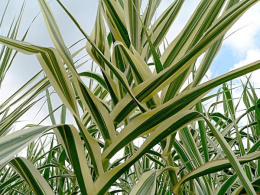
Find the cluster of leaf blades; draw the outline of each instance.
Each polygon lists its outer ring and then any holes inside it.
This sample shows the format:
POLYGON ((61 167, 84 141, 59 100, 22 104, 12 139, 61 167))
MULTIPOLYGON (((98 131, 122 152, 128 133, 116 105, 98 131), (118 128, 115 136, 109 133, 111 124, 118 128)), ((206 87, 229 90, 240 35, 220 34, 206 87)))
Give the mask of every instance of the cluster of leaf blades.
MULTIPOLYGON (((249 78, 242 85, 243 92, 237 103, 233 95, 234 85, 226 83, 234 79, 260 69, 260 62, 257 61, 200 84, 220 48, 225 34, 230 28, 257 0, 202 0, 179 35, 169 45, 166 39, 166 35, 181 10, 184 0, 174 0, 157 19, 156 12, 161 2, 160 0, 148 0, 144 6, 142 0, 99 0, 96 21, 92 32, 89 36, 60 0, 56 2, 88 42, 75 53, 71 53, 71 48, 66 45, 47 0, 38 0, 45 23, 55 48, 38 46, 25 42, 28 30, 21 41, 17 40, 17 34, 24 8, 24 4, 18 18, 14 20, 7 35, 0 37, 1 48, 0 59, 0 86, 17 52, 36 56, 42 69, 4 102, 0 106, 0 194, 129 194, 251 194, 255 194, 260 191, 260 103, 256 90, 252 85, 249 78), (44 97, 50 113, 46 117, 51 119, 51 126, 29 125, 20 130, 10 133, 13 126, 21 116, 44 97), (77 64, 77 57, 80 52, 87 52, 93 61, 90 69, 88 63, 77 64), (62 102, 61 106, 53 105, 50 89, 54 89, 62 102), (74 120, 76 125, 66 124, 67 111, 74 120), (22 157, 15 156, 26 147, 26 155, 22 157), (216 93, 206 96, 215 87, 220 87, 216 93), (203 54, 203 58, 197 67, 197 58, 203 54), (240 105, 244 105, 243 113, 238 115, 240 105), (55 113, 61 109, 59 123, 55 113), (82 66, 87 68, 82 73, 77 70, 82 66), (241 126, 243 118, 247 120, 247 125, 241 126), (209 100, 213 100, 210 106, 206 104, 209 100), (94 72, 94 66, 100 69, 94 72)), ((0 28, 5 15, 5 11, 0 22, 0 28)))

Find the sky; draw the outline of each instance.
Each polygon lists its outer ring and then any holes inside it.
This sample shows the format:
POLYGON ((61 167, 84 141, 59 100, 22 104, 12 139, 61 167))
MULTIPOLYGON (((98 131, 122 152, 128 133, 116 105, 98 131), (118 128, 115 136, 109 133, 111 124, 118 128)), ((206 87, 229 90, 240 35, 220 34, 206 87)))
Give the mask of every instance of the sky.
MULTIPOLYGON (((207 74, 208 78, 212 78, 254 61, 260 59, 260 3, 257 3, 244 14, 227 33, 226 37, 220 51, 207 74)), ((41 69, 41 68, 35 56, 30 56, 22 54, 18 54, 3 83, 0 94, 0 103, 7 98, 16 90, 41 69)), ((67 7, 88 34, 91 34, 95 19, 98 0, 63 0, 64 5, 67 7)), ((83 37, 71 21, 59 6, 55 0, 53 0, 50 4, 64 39, 67 46, 71 45, 83 37)), ((41 14, 39 15, 31 26, 28 36, 25 41, 38 45, 48 47, 53 46, 41 14)), ((167 36, 168 41, 173 40, 176 35, 180 32, 189 18, 199 2, 198 0, 186 0, 183 7, 169 32, 167 36)), ((27 0, 27 2, 18 37, 19 40, 23 35, 33 19, 38 13, 40 9, 36 0, 27 0)), ((46 116, 47 110, 47 106, 42 106, 45 101, 41 101, 37 106, 32 109, 21 118, 22 123, 16 125, 19 127, 29 122, 34 123, 46 116), (37 117, 33 119, 34 113, 38 113, 37 117)), ((0 31, 0 35, 5 35, 14 16, 18 14, 23 0, 11 0, 6 19, 0 31)), ((252 74, 252 81, 256 87, 260 88, 260 70, 252 74)), ((160 7, 155 16, 158 17, 163 11, 172 1, 168 0, 162 0, 160 7)), ((7 0, 1 0, 0 9, 0 15, 2 15, 7 0)), ((61 102, 56 98, 54 98, 54 104, 58 106, 61 102)), ((242 90, 237 90, 234 94, 239 96, 242 90)), ((50 124, 47 119, 44 124, 50 124)), ((79 45, 85 45, 84 41, 79 45)))

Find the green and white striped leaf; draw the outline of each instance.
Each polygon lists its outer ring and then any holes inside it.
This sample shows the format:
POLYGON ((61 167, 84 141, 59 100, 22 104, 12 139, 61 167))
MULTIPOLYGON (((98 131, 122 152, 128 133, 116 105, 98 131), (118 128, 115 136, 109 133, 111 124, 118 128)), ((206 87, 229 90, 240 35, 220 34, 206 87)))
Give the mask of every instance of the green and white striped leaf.
MULTIPOLYGON (((137 100, 133 94, 128 83, 127 79, 123 73, 106 58, 98 48, 92 41, 90 38, 78 23, 65 7, 62 4, 59 0, 58 1, 59 5, 60 4, 63 9, 68 15, 84 36, 89 42, 96 51, 104 61, 108 67, 114 74, 115 76, 124 87, 134 101, 140 109, 140 110, 144 112, 144 111, 149 110, 137 100)), ((111 3, 106 1, 106 0, 102 0, 105 2, 109 4, 111 3)), ((102 65, 100 68, 103 69, 102 65)), ((104 69, 103 71, 105 72, 104 69)), ((113 0, 112 2, 114 2, 113 0)))
MULTIPOLYGON (((244 74, 248 71, 252 71, 260 68, 260 62, 256 62, 236 70, 223 75, 203 84, 182 93, 168 102, 150 111, 145 113, 138 117, 126 126, 119 134, 117 138, 107 150, 103 153, 104 157, 112 151, 116 152, 118 148, 119 149, 137 137, 146 132, 147 133, 155 128, 159 124, 167 118, 181 111, 190 109, 192 107, 207 93, 214 87, 215 87, 222 83, 237 77, 244 74)), ((122 111, 127 112, 125 109, 122 111)), ((113 117, 113 112, 111 114, 113 117)))
POLYGON ((68 76, 61 60, 57 53, 55 49, 49 48, 45 48, 29 44, 29 43, 19 41, 0 36, 0 43, 1 43, 8 46, 9 47, 21 52, 30 55, 35 53, 40 63, 50 82, 58 94, 61 99, 71 112, 77 114, 78 116, 78 110, 77 108, 75 95, 73 93, 72 87, 69 80, 68 76))
POLYGON ((142 25, 140 23, 139 18, 140 14, 141 2, 140 0, 125 0, 124 3, 124 12, 126 25, 131 43, 132 46, 134 47, 136 51, 140 52, 141 47, 140 38, 142 25))
POLYGON ((132 189, 130 193, 130 195, 144 195, 142 194, 150 195, 154 195, 156 192, 156 181, 157 179, 163 172, 171 170, 175 170, 176 168, 171 167, 167 167, 159 170, 153 170, 146 172, 140 177, 138 182, 132 189))
MULTIPOLYGON (((182 73, 207 49, 226 32, 241 15, 258 0, 248 2, 244 0, 240 2, 235 6, 227 11, 224 15, 217 19, 217 20, 204 35, 196 45, 177 62, 171 66, 165 69, 158 74, 142 83, 133 90, 133 93, 139 102, 145 101, 151 98, 155 94, 165 87, 182 73)), ((127 95, 115 108, 112 114, 114 121, 118 117, 123 118, 117 122, 120 122, 126 116, 130 113, 134 107, 134 102, 130 103, 131 99, 127 95), (125 111, 129 107, 133 108, 130 110, 125 111)))
POLYGON ((85 156, 86 156, 82 141, 77 131, 74 126, 68 125, 64 125, 62 126, 58 126, 56 131, 55 132, 59 140, 62 144, 66 150, 67 155, 72 165, 78 181, 80 189, 82 194, 96 194, 92 178, 85 156))
POLYGON ((130 40, 128 34, 124 16, 124 11, 122 7, 119 3, 118 1, 103 0, 99 0, 101 3, 102 1, 104 16, 109 27, 109 28, 116 40, 120 41, 126 45, 128 48, 130 45, 130 40))
MULTIPOLYGON (((109 60, 110 55, 109 51, 109 47, 108 42, 106 38, 107 35, 105 25, 102 14, 102 8, 101 3, 99 3, 98 8, 95 24, 91 34, 89 38, 92 40, 95 45, 97 45, 101 53, 102 52, 109 60)), ((86 47, 88 53, 96 62, 102 66, 104 66, 104 63, 102 59, 89 42, 87 42, 86 47)))
POLYGON ((20 174, 28 184, 34 193, 38 195, 54 195, 54 193, 47 181, 46 181, 40 173, 34 166, 31 162, 24 158, 18 157, 17 157, 12 160, 8 163, 16 170, 16 172, 20 174))
POLYGON ((33 127, 21 130, 15 132, 0 138, 0 167, 2 167, 7 163, 9 162, 11 158, 27 146, 35 139, 44 132, 51 128, 47 126, 36 126, 34 127, 33 127))
MULTIPOLYGON (((115 136, 115 132, 114 127, 110 119, 109 120, 109 115, 107 111, 92 93, 84 84, 80 79, 75 70, 72 58, 63 40, 58 27, 49 6, 48 5, 45 0, 38 0, 43 13, 45 20, 47 26, 53 42, 57 50, 64 61, 69 67, 73 77, 75 78, 75 83, 76 89, 84 105, 89 111, 96 123, 99 127, 103 135, 106 140, 111 140, 115 136)), ((112 141, 107 141, 110 142, 112 141)))
MULTIPOLYGON (((233 167, 228 159, 221 159, 219 160, 214 160, 206 163, 192 171, 186 175, 173 187, 173 191, 177 193, 179 188, 180 188, 180 185, 187 181, 207 174, 213 173, 226 169, 233 167)), ((260 158, 260 152, 255 152, 238 158, 239 163, 243 164, 260 158)))
MULTIPOLYGON (((125 171, 129 168, 140 158, 150 149, 160 141, 162 140, 171 134, 178 131, 179 130, 191 122, 202 118, 202 117, 198 112, 190 111, 183 111, 169 118, 163 123, 156 128, 147 138, 139 149, 128 159, 123 163, 120 165, 104 173, 95 183, 96 188, 99 193, 103 193, 111 184, 111 183, 115 182, 118 177, 125 171)), ((105 150, 105 152, 101 155, 108 156, 108 155, 105 150)), ((114 148, 117 149, 119 148, 114 148)))
MULTIPOLYGON (((155 49, 156 48, 157 49, 164 39, 177 16, 184 2, 183 0, 175 0, 159 17, 149 29, 145 24, 145 20, 144 22, 145 28, 150 30, 147 30, 150 37, 151 37, 151 41, 155 49)), ((147 56, 150 56, 151 52, 151 50, 149 53, 149 45, 147 41, 147 36, 145 35, 144 28, 142 30, 143 37, 142 42, 143 46, 142 55, 143 57, 148 58, 147 56)), ((151 4, 156 4, 157 2, 153 0, 151 4)), ((152 1, 151 0, 148 2, 150 3, 152 1)), ((151 8, 146 8, 149 9, 151 8)))
POLYGON ((222 148, 236 173, 241 182, 245 188, 248 194, 256 194, 256 193, 251 183, 243 169, 234 153, 231 148, 227 142, 218 130, 216 130, 214 126, 207 120, 206 119, 207 124, 216 138, 218 142, 222 148))

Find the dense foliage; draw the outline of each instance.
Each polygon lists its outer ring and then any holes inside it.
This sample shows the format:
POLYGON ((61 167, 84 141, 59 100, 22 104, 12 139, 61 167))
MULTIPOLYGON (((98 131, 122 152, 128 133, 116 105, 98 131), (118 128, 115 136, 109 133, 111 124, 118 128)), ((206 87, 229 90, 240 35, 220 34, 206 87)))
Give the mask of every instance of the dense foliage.
MULTIPOLYGON (((8 33, 0 36, 1 51, 0 56, 0 87, 18 52, 36 56, 42 69, 10 97, 0 105, 0 194, 138 194, 245 194, 260 194, 260 102, 257 91, 252 85, 249 78, 238 86, 243 90, 238 100, 234 98, 233 92, 237 86, 229 82, 241 76, 260 69, 260 62, 257 61, 203 83, 202 81, 221 47, 225 33, 257 0, 202 0, 183 29, 171 43, 167 42, 166 35, 181 10, 184 0, 174 0, 158 18, 154 16, 162 0, 100 0, 93 32, 89 36, 70 12, 70 8, 64 6, 60 0, 55 1, 71 20, 85 38, 74 45, 86 44, 73 54, 70 47, 66 46, 47 0, 37 0, 42 13, 37 17, 43 17, 55 48, 34 45, 26 42, 27 31, 21 41, 16 38, 20 26, 25 4, 12 24, 8 33), (50 118, 51 123, 48 127, 40 124, 28 124, 22 129, 13 131, 14 125, 24 114, 42 99, 46 100, 49 112, 46 118, 50 118), (87 52, 92 61, 77 63, 78 55, 87 52), (56 92, 63 105, 53 104, 53 96, 56 92), (66 121, 69 116, 75 122, 69 125, 66 121), (197 60, 202 55, 202 61, 197 60), (242 107, 242 112, 237 111, 242 107), (23 150, 23 155, 19 154, 23 150)), ((0 28, 7 12, 3 11, 0 28)))

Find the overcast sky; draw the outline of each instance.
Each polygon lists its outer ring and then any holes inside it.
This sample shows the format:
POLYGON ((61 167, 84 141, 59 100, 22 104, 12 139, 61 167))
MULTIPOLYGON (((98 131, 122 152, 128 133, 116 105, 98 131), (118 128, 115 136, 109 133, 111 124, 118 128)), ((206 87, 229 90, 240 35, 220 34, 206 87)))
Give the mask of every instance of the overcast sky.
MULTIPOLYGON (((226 35, 232 34, 225 41, 208 74, 209 77, 214 77, 251 62, 260 59, 260 3, 256 3, 246 14, 245 13, 226 35), (236 29, 240 29, 236 33, 236 29)), ((15 60, 3 83, 1 90, 0 97, 1 102, 10 95, 37 72, 41 69, 39 64, 35 56, 28 56, 20 53, 15 60)), ((89 35, 91 33, 95 19, 98 0, 61 0, 64 4, 71 12, 89 35)), ((68 47, 83 37, 71 21, 64 13, 55 0, 50 4, 55 16, 66 44, 68 47)), ((44 22, 42 15, 40 14, 33 24, 25 41, 42 46, 53 46, 46 28, 44 22)), ((197 0, 186 0, 178 17, 166 38, 170 41, 179 33, 196 7, 199 1, 197 0)), ((33 19, 40 10, 40 9, 36 0, 27 0, 27 2, 18 38, 21 38, 33 19)), ((23 0, 11 0, 5 22, 0 30, 0 35, 5 35, 14 16, 18 14, 23 0)), ((256 87, 260 87, 260 71, 258 71, 253 74, 252 79, 256 87)), ((162 0, 160 8, 156 14, 157 16, 173 1, 167 0, 162 0)), ((41 106, 39 105, 26 114, 22 119, 30 119, 41 106)), ((7 0, 1 0, 0 9, 0 15, 2 15, 7 0)), ((38 119, 42 118, 46 115, 47 111, 45 106, 39 114, 38 119)), ((83 46, 86 42, 82 42, 83 46)), ((260 97, 259 90, 258 93, 260 97)))

